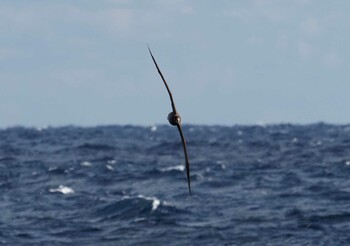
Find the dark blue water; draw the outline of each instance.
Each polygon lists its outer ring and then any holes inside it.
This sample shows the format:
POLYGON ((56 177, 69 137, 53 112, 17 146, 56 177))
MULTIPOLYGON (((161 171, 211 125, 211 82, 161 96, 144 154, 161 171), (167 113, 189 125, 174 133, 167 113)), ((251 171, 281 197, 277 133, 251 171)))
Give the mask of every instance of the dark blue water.
POLYGON ((229 127, 184 125, 184 131, 188 144, 190 158, 193 196, 188 195, 182 148, 177 130, 169 126, 145 127, 123 126, 107 126, 87 128, 75 127, 65 127, 40 129, 15 127, 0 130, 0 244, 9 245, 350 245, 350 125, 329 125, 325 124, 297 125, 237 126, 229 127))

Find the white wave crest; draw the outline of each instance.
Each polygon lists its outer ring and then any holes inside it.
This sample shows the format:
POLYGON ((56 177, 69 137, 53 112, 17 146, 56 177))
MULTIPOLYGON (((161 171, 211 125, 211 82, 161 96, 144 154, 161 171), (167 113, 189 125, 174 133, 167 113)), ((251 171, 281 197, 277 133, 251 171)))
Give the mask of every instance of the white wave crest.
POLYGON ((110 165, 106 165, 106 168, 109 170, 114 170, 114 167, 110 165))
POLYGON ((159 169, 163 172, 170 171, 176 170, 174 171, 179 171, 183 172, 185 170, 185 166, 183 165, 176 165, 178 166, 173 166, 166 168, 159 169))
POLYGON ((80 165, 83 166, 92 166, 92 163, 87 161, 83 161, 85 162, 81 162, 80 165))
POLYGON ((59 192, 65 195, 69 194, 73 194, 74 192, 74 190, 73 189, 66 186, 60 185, 59 186, 57 189, 49 189, 50 192, 59 192))
POLYGON ((149 197, 141 195, 138 195, 138 197, 146 200, 151 200, 152 202, 152 211, 154 211, 158 208, 161 203, 159 199, 155 197, 149 197))

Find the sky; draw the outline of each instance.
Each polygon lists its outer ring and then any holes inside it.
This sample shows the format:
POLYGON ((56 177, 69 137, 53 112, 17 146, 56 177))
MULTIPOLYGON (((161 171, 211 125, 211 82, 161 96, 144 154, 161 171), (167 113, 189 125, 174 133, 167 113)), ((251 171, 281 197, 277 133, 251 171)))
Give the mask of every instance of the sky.
POLYGON ((165 88, 155 68, 147 49, 149 45, 171 89, 183 123, 232 125, 243 124, 297 123, 304 124, 322 122, 341 124, 350 123, 350 48, 350 1, 344 0, 327 1, 313 0, 246 0, 242 1, 222 0, 215 1, 203 0, 150 0, 146 1, 126 0, 65 0, 55 1, 33 0, 1 0, 0 5, 0 128, 14 126, 57 126, 70 125, 87 126, 125 124, 142 125, 167 124, 166 116, 171 110, 171 105, 165 88))

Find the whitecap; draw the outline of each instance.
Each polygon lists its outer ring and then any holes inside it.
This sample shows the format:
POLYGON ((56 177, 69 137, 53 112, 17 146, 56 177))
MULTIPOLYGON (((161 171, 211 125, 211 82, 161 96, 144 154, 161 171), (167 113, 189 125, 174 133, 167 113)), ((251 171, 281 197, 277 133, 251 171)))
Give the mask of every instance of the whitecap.
POLYGON ((171 206, 171 203, 170 203, 166 201, 161 202, 163 203, 163 205, 167 206, 171 206))
POLYGON ((114 167, 110 165, 106 165, 106 168, 110 170, 114 170, 114 167))
POLYGON ((183 172, 185 170, 185 166, 183 165, 176 165, 178 166, 173 166, 166 168, 159 169, 163 172, 172 171, 176 170, 174 171, 179 171, 183 172))
POLYGON ((83 166, 92 166, 92 163, 87 161, 83 161, 85 162, 81 162, 80 165, 83 166))
POLYGON ((125 195, 120 199, 122 200, 126 200, 132 198, 130 196, 126 195, 125 195))
POLYGON ((217 160, 216 163, 216 164, 220 165, 221 169, 226 169, 226 165, 224 164, 225 162, 221 160, 217 160))
POLYGON ((154 211, 158 208, 161 203, 160 200, 155 197, 147 197, 142 195, 138 195, 138 197, 144 199, 153 201, 152 202, 152 211, 154 211))
POLYGON ((40 132, 47 129, 48 127, 49 126, 44 126, 42 127, 36 127, 35 129, 40 132))
POLYGON ((145 221, 147 219, 143 217, 139 218, 135 218, 134 221, 135 222, 145 221))
POLYGON ((74 192, 75 191, 71 188, 66 186, 60 185, 59 186, 57 189, 49 189, 50 192, 59 192, 65 195, 69 194, 73 194, 74 192))
POLYGON ((153 132, 155 132, 157 130, 157 126, 156 125, 152 125, 154 126, 151 126, 150 130, 153 132))
POLYGON ((112 159, 114 160, 109 160, 108 159, 107 164, 116 164, 116 160, 112 159))
POLYGON ((160 204, 160 200, 156 199, 154 201, 153 199, 152 205, 152 209, 153 211, 157 209, 160 204))

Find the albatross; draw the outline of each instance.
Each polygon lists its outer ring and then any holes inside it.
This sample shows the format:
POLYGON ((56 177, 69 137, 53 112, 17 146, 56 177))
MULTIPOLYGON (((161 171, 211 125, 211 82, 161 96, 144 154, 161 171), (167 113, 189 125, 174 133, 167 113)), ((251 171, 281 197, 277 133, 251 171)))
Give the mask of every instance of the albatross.
POLYGON ((186 141, 182 130, 181 119, 180 115, 176 109, 176 107, 173 99, 172 94, 166 81, 161 71, 160 70, 158 65, 148 45, 148 49, 154 63, 160 76, 163 81, 169 95, 171 103, 172 108, 172 112, 169 113, 167 118, 170 124, 174 126, 177 126, 181 139, 182 142, 185 159, 187 176, 188 187, 190 195, 192 195, 191 189, 190 170, 190 166, 187 148, 186 141))

